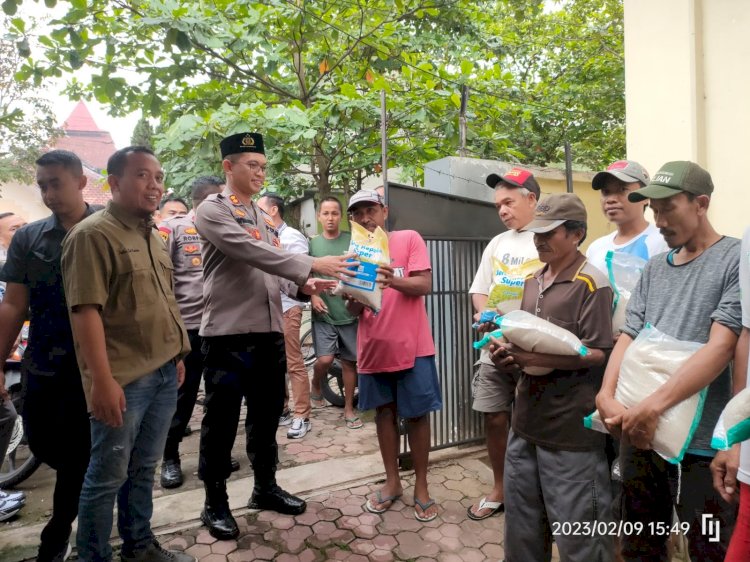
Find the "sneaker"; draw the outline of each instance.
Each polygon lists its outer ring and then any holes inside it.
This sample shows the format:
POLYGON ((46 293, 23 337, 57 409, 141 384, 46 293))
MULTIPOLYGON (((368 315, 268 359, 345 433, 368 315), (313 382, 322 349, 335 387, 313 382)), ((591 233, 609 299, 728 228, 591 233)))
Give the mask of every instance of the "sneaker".
POLYGON ((23 506, 22 502, 7 500, 3 500, 5 501, 0 501, 0 522, 8 520, 15 516, 20 510, 23 506))
POLYGON ((25 493, 21 491, 14 492, 10 492, 5 490, 0 489, 0 502, 5 501, 19 502, 23 505, 25 503, 26 497, 25 493))
POLYGON ((281 415, 279 419, 279 426, 288 426, 292 423, 293 419, 293 415, 289 409, 286 409, 281 415))
POLYGON ((155 539, 153 543, 129 556, 121 552, 121 558, 122 562, 196 562, 196 558, 180 551, 165 550, 155 539))
POLYGON ((290 439, 299 439, 305 436, 307 432, 311 430, 312 425, 310 419, 294 418, 291 424, 291 426, 287 433, 287 437, 290 439))

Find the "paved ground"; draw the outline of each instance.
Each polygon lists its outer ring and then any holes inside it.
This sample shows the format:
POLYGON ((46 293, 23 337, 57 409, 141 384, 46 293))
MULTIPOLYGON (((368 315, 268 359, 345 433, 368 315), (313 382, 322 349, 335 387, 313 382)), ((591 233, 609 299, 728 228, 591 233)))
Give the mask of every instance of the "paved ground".
POLYGON ((422 523, 414 519, 412 474, 405 473, 405 490, 403 500, 396 501, 391 509, 382 515, 367 513, 363 507, 366 496, 377 490, 380 484, 375 482, 310 496, 307 513, 296 517, 285 516, 270 512, 249 512, 238 518, 242 535, 235 541, 217 541, 202 527, 163 537, 162 541, 172 548, 185 551, 205 562, 238 562, 255 560, 302 561, 346 560, 352 562, 372 560, 381 562, 398 560, 437 561, 468 561, 499 560, 503 559, 502 536, 503 516, 496 516, 477 523, 466 518, 466 509, 485 487, 489 471, 482 461, 472 458, 446 461, 430 467, 430 492, 440 505, 440 516, 432 522, 422 523))
MULTIPOLYGON (((312 415, 313 429, 303 440, 289 440, 286 436, 287 427, 280 427, 278 433, 280 464, 281 469, 334 458, 342 458, 370 453, 378 451, 374 425, 371 413, 363 413, 364 427, 357 430, 347 430, 343 420, 343 409, 330 406, 321 410, 314 410, 312 415)), ((46 522, 51 515, 51 504, 55 473, 43 464, 29 479, 16 488, 27 493, 27 504, 14 520, 0 524, 0 531, 46 522)), ((157 483, 154 489, 154 497, 175 494, 202 487, 197 475, 199 438, 201 420, 203 415, 202 407, 197 404, 190 423, 193 433, 183 439, 180 450, 185 480, 183 487, 173 490, 163 490, 157 483)), ((231 481, 246 477, 251 472, 244 448, 244 407, 232 455, 242 464, 240 470, 232 475, 231 481)))

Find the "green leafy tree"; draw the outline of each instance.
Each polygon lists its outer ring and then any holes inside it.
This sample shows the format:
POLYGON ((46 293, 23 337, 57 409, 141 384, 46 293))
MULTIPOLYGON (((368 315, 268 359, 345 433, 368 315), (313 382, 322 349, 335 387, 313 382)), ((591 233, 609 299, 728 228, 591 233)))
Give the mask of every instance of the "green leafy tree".
MULTIPOLYGON (((261 130, 268 139, 271 187, 288 193, 311 187, 323 195, 336 186, 348 191, 377 167, 380 157, 380 91, 387 92, 389 161, 418 179, 424 162, 456 153, 459 139, 458 122, 461 86, 470 87, 467 150, 471 155, 541 164, 559 161, 563 141, 571 141, 578 164, 598 165, 623 151, 622 8, 618 0, 569 0, 549 6, 549 2, 521 0, 320 0, 215 1, 185 0, 70 0, 67 14, 52 23, 52 32, 38 39, 45 49, 30 56, 18 77, 36 83, 61 71, 71 76, 85 64, 93 73, 89 81, 69 80, 68 94, 73 97, 92 96, 120 115, 139 109, 161 121, 153 142, 178 192, 198 174, 219 171, 218 141, 224 135, 249 129, 261 130)), ((22 0, 6 0, 2 8, 12 11, 22 0)))
POLYGON ((144 117, 142 117, 135 126, 131 137, 131 145, 140 146, 152 147, 153 143, 154 131, 148 119, 144 117))
POLYGON ((25 23, 20 20, 11 21, 5 17, 0 17, 0 24, 2 28, 10 31, 0 38, 0 182, 14 180, 29 181, 33 178, 34 162, 42 152, 61 132, 56 126, 49 102, 40 96, 31 83, 17 80, 15 76, 29 52, 28 40, 24 37, 25 23))

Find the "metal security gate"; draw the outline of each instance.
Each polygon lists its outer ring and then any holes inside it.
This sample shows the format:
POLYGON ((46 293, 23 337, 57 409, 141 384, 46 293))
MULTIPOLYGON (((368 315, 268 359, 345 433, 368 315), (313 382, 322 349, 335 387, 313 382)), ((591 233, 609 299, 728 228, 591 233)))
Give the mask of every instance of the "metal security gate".
POLYGON ((443 411, 432 413, 431 424, 432 433, 431 449, 435 450, 457 445, 476 442, 484 439, 483 417, 471 409, 473 366, 479 355, 472 346, 476 332, 471 328, 473 309, 468 291, 480 262, 483 250, 487 243, 485 239, 463 239, 459 240, 431 239, 427 241, 433 271, 433 291, 426 299, 428 315, 431 322, 436 349, 436 360, 443 398, 443 411))
MULTIPOLYGON (((483 417, 471 409, 473 366, 478 357, 472 346, 475 334, 471 327, 473 310, 468 292, 481 260, 482 253, 490 239, 503 230, 493 202, 389 183, 389 207, 390 229, 395 230, 411 229, 420 233, 427 243, 432 267, 432 292, 425 299, 436 348, 437 367, 443 398, 443 411, 431 413, 431 450, 435 450, 484 440, 483 417)), ((401 464, 405 469, 410 464, 408 441, 404 435, 400 459, 401 464)))

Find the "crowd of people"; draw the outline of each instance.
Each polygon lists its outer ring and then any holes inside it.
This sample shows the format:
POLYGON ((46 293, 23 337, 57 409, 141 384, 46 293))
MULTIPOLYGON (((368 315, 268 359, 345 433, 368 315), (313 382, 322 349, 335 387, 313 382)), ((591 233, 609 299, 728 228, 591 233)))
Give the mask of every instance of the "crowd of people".
MULTIPOLYGON (((386 481, 362 506, 371 513, 385 513, 404 493, 398 467, 399 419, 404 419, 415 471, 414 518, 432 522, 441 511, 428 490, 430 413, 443 408, 433 339, 424 299, 432 290, 432 268, 425 240, 414 230, 387 231, 388 207, 380 190, 355 192, 345 205, 336 196, 320 199, 317 214, 323 232, 310 240, 285 222, 286 202, 275 193, 263 192, 267 162, 262 135, 242 132, 223 139, 220 145, 224 177, 198 177, 190 188, 191 202, 164 194, 164 171, 150 148, 131 146, 113 153, 106 167, 113 200, 103 209, 88 205, 81 194, 87 182, 78 156, 56 149, 37 160, 37 182, 51 217, 25 225, 13 214, 0 215, 0 244, 6 255, 0 278, 5 285, 0 310, 0 357, 9 357, 25 319, 32 326, 22 364, 27 385, 23 417, 31 451, 56 471, 52 516, 42 532, 37 560, 58 561, 68 557, 73 520, 78 516, 77 555, 83 561, 110 561, 115 504, 123 561, 190 561, 192 556, 161 548, 151 529, 153 482, 161 460, 160 485, 174 489, 184 483, 179 451, 202 381, 205 387, 198 472, 206 493, 200 520, 220 540, 236 539, 240 531, 229 507, 226 481, 240 463, 231 456, 244 400, 246 450, 255 478, 247 507, 295 515, 305 512, 306 502, 277 485, 278 426, 288 426, 288 439, 303 439, 312 428, 314 410, 325 405, 320 384, 336 357, 342 364, 345 400, 343 423, 352 432, 363 426, 352 401, 358 385, 360 410, 373 410, 386 481), (376 268, 383 304, 379 312, 329 291, 357 273, 358 255, 349 252, 351 236, 341 228, 345 206, 349 219, 370 232, 387 232, 390 262, 376 268), (300 348, 300 326, 306 302, 310 301, 316 362, 310 379, 300 348)), ((479 521, 505 511, 505 553, 507 562, 549 561, 554 540, 562 560, 668 560, 674 513, 683 524, 692 560, 744 560, 750 557, 750 452, 712 452, 710 438, 720 412, 732 396, 746 387, 750 333, 750 233, 742 241, 717 233, 707 216, 714 189, 710 174, 692 162, 668 162, 651 178, 639 163, 621 159, 592 178, 605 216, 617 229, 580 250, 589 229, 585 204, 574 193, 543 195, 533 172, 517 167, 487 177, 504 230, 487 245, 469 292, 480 334, 497 326, 485 314, 522 310, 572 332, 586 346, 587 354, 566 356, 531 352, 495 337, 481 355, 472 381, 473 409, 484 414, 488 454, 494 478, 492 488, 467 509, 467 517, 479 521), (705 344, 663 387, 639 404, 627 409, 614 398, 622 361, 629 346, 648 324, 680 340, 705 344), (660 415, 705 387, 709 389, 700 423, 680 466, 668 462, 651 449, 660 415), (605 258, 610 251, 642 257, 646 265, 628 306, 624 328, 613 336, 613 292, 605 258), (582 419, 597 409, 610 435, 585 428, 582 419), (706 534, 705 516, 719 521, 719 537, 706 534), (617 532, 619 522, 641 523, 639 533, 617 532), (653 211, 655 225, 644 218, 647 205, 653 211)), ((15 413, 5 390, 3 368, 0 372, 0 454, 4 455, 15 413)), ((12 517, 24 506, 23 492, 0 491, 0 518, 12 517)))

